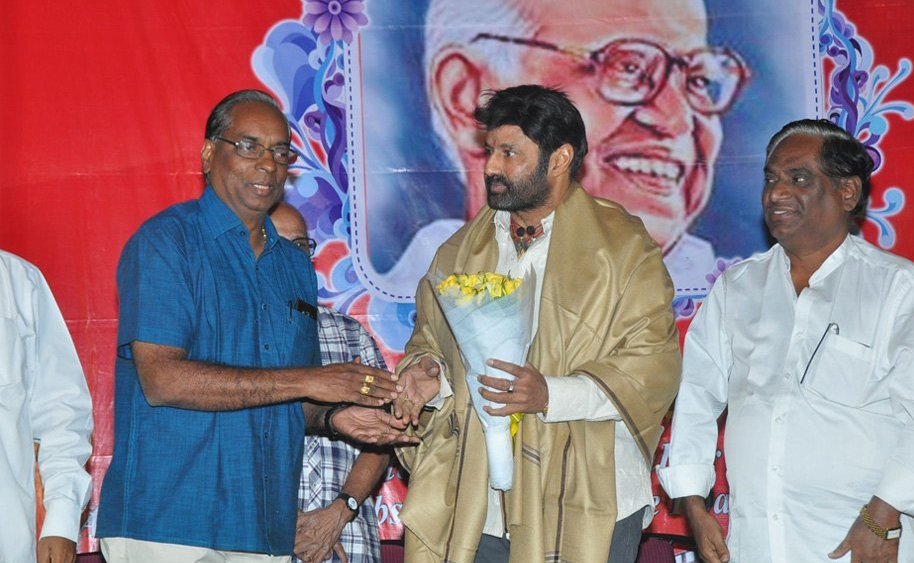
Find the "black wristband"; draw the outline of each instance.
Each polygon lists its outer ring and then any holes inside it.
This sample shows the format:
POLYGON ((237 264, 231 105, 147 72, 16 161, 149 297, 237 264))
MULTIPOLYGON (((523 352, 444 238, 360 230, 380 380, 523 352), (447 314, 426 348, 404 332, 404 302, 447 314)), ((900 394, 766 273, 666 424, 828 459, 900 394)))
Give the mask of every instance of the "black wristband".
POLYGON ((351 406, 347 403, 340 403, 329 408, 325 413, 323 421, 324 423, 324 433, 331 439, 338 439, 342 436, 333 428, 331 420, 334 415, 341 410, 351 406))

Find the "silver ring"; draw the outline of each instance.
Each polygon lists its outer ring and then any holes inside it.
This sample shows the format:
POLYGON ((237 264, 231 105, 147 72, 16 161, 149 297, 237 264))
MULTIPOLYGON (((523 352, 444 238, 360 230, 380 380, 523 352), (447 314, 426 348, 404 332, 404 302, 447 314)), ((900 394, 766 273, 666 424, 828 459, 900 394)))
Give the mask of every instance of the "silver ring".
POLYGON ((515 389, 515 385, 513 381, 512 380, 509 384, 507 391, 509 393, 513 393, 515 389))

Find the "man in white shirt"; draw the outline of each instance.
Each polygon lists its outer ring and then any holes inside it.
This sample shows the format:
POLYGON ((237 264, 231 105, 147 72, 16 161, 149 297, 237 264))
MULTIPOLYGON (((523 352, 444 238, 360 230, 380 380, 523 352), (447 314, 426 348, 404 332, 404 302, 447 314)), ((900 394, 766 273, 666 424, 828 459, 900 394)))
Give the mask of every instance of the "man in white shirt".
POLYGON ((406 528, 406 559, 411 562, 486 562, 573 561, 630 563, 635 560, 642 527, 651 517, 648 466, 659 438, 661 420, 678 386, 679 354, 671 304, 673 288, 660 251, 639 220, 611 201, 592 198, 574 180, 588 150, 584 124, 575 106, 559 91, 527 84, 495 92, 473 115, 486 131, 485 180, 488 206, 439 249, 429 272, 454 273, 496 272, 517 277, 536 272, 536 304, 532 342, 525 366, 490 360, 490 365, 516 376, 514 381, 481 376, 482 397, 504 406, 488 411, 495 416, 526 412, 514 441, 513 487, 506 493, 489 488, 481 425, 473 409, 460 353, 428 283, 419 284, 416 327, 400 365, 403 398, 395 406, 396 413, 412 417, 423 440, 418 447, 397 451, 410 473, 410 487, 400 516, 406 528))
POLYGON ((855 220, 865 209, 873 163, 862 144, 829 121, 804 120, 787 124, 768 144, 762 202, 766 225, 778 243, 767 252, 733 266, 718 281, 693 322, 685 340, 682 382, 674 413, 669 467, 657 472, 671 498, 681 498, 701 555, 707 562, 812 562, 833 559, 856 562, 912 561, 910 519, 914 507, 914 265, 853 236, 855 220), (714 480, 713 464, 717 432, 716 419, 728 407, 725 448, 730 495, 730 531, 725 545, 719 524, 706 512, 703 500, 714 480))
POLYGON ((44 487, 43 496, 45 515, 37 549, 37 563, 72 563, 76 558, 76 546, 81 514, 91 493, 91 478, 84 468, 92 449, 90 439, 93 427, 91 398, 71 337, 45 279, 35 266, 9 253, 0 251, 0 453, 0 505, 4 512, 4 523, 0 528, 0 560, 14 562, 36 561, 36 537, 35 444, 39 444, 38 465, 44 487))

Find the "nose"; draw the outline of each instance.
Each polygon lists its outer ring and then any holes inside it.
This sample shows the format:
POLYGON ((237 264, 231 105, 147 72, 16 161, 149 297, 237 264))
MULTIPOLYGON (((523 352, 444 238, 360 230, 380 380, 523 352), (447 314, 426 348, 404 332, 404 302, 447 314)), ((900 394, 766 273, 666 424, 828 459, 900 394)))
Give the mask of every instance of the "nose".
POLYGON ((485 157, 484 167, 483 171, 485 176, 489 176, 495 174, 500 174, 502 169, 501 163, 498 157, 497 152, 493 151, 493 152, 485 157))
POLYGON ((635 121, 659 135, 665 137, 676 137, 690 134, 694 128, 692 116, 693 111, 686 97, 685 84, 683 85, 684 75, 679 68, 674 67, 668 79, 657 93, 651 100, 636 108, 632 115, 635 121))
POLYGON ((256 166, 259 169, 270 172, 274 171, 278 167, 273 157, 272 152, 268 150, 264 150, 263 152, 257 160, 256 166))
POLYGON ((770 183, 766 182, 762 198, 764 202, 774 202, 783 200, 789 197, 789 191, 785 183, 779 178, 770 183))

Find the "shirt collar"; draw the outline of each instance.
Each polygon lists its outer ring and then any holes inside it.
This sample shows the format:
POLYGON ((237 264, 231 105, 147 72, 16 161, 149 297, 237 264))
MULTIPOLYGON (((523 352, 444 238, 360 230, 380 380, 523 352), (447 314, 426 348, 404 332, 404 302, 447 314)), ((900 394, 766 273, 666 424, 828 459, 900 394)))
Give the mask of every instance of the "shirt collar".
MULTIPOLYGON (((811 286, 823 279, 841 266, 848 258, 850 254, 856 246, 854 235, 848 234, 842 244, 833 251, 809 278, 809 285, 811 286)), ((779 249, 787 271, 790 272, 791 268, 790 260, 786 252, 782 246, 778 244, 779 249)))
MULTIPOLYGON (((200 206, 206 227, 210 235, 214 239, 230 231, 237 231, 242 235, 248 235, 249 231, 241 220, 219 197, 211 186, 207 185, 199 201, 200 206)), ((263 225, 267 235, 266 248, 270 248, 278 242, 278 234, 270 218, 266 217, 263 225)))
POLYGON ((809 280, 809 285, 811 286, 823 279, 842 265, 847 259, 854 245, 852 235, 848 234, 840 246, 833 251, 813 274, 809 280))

